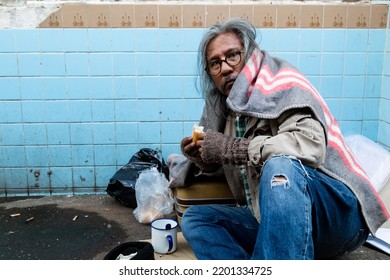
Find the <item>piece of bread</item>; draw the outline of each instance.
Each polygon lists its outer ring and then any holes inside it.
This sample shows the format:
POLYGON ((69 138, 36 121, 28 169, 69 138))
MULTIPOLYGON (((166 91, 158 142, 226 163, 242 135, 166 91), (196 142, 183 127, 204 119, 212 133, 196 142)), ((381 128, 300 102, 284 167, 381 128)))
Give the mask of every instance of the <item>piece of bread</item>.
POLYGON ((199 133, 203 133, 204 131, 204 127, 202 126, 200 126, 196 124, 194 124, 192 131, 192 141, 194 142, 198 141, 199 133))

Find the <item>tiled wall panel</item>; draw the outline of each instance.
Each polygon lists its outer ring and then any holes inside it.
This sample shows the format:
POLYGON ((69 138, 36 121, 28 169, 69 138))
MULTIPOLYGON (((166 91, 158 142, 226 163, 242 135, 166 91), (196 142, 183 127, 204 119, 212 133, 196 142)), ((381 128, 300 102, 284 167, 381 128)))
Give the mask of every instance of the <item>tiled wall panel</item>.
POLYGON ((383 4, 371 5, 367 3, 314 3, 277 3, 252 2, 242 3, 209 1, 205 3, 184 2, 166 3, 156 2, 140 3, 114 3, 110 4, 98 3, 91 4, 85 3, 66 3, 58 10, 49 15, 39 26, 43 28, 202 28, 211 26, 216 22, 221 22, 232 17, 240 17, 250 20, 259 28, 349 28, 357 29, 366 28, 386 28, 388 17, 387 5, 383 4))
POLYGON ((383 78, 381 94, 381 99, 379 111, 379 118, 380 120, 378 130, 378 135, 377 139, 382 143, 387 144, 385 145, 390 146, 390 112, 389 108, 390 104, 390 29, 386 29, 386 40, 385 44, 384 65, 383 78))
POLYGON ((214 22, 234 16, 246 17, 256 24, 261 47, 288 60, 302 71, 320 91, 340 124, 345 135, 362 134, 390 148, 390 122, 389 107, 390 93, 389 40, 390 34, 386 25, 388 7, 381 5, 354 6, 348 5, 260 5, 254 3, 242 5, 177 4, 87 5, 65 5, 41 24, 41 28, 0 30, 0 195, 27 195, 103 192, 110 177, 140 148, 149 147, 161 150, 165 158, 168 154, 180 152, 179 141, 190 133, 193 123, 197 122, 202 111, 203 101, 196 89, 196 54, 199 41, 205 28, 214 22))

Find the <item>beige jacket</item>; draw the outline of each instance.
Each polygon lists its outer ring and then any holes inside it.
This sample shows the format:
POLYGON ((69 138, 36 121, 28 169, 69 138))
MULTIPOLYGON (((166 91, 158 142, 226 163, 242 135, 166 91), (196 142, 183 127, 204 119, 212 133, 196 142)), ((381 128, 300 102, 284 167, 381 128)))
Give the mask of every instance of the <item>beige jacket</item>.
MULTIPOLYGON (((300 160, 306 165, 315 168, 322 164, 325 158, 326 144, 324 131, 322 125, 314 118, 309 110, 293 109, 283 113, 280 117, 274 120, 262 119, 251 117, 248 119, 246 131, 244 137, 251 139, 248 149, 248 154, 249 160, 247 168, 252 201, 254 203, 253 208, 256 218, 260 220, 258 201, 258 188, 260 180, 261 167, 266 160, 275 155, 287 155, 295 157, 300 160)), ((239 204, 246 204, 244 188, 240 172, 238 167, 234 165, 224 165, 223 169, 233 193, 239 204)), ((235 136, 236 127, 234 123, 235 115, 229 114, 226 124, 224 134, 230 136, 235 136)))

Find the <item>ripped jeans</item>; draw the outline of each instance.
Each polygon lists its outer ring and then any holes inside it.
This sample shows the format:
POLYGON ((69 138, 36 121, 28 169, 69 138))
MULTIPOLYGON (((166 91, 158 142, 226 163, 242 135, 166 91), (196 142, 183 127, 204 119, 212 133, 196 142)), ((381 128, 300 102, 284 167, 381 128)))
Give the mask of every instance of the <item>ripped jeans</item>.
POLYGON ((354 250, 364 243, 368 235, 368 230, 361 213, 357 199, 349 189, 342 183, 318 171, 303 165, 298 160, 285 156, 276 156, 269 159, 264 165, 260 182, 259 199, 261 222, 257 221, 248 208, 217 205, 192 206, 186 210, 183 216, 181 226, 184 237, 189 243, 198 259, 267 259, 271 260, 310 259, 332 259, 338 256, 354 250))

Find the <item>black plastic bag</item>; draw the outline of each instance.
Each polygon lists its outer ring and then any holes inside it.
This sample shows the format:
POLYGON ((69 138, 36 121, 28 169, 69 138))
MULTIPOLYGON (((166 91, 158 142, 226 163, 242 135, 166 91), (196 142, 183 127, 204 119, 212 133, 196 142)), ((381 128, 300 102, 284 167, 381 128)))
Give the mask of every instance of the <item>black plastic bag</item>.
POLYGON ((113 177, 109 181, 106 191, 109 195, 115 198, 124 205, 134 209, 138 206, 137 205, 135 187, 136 181, 140 173, 145 170, 155 167, 166 176, 167 180, 169 175, 168 172, 168 168, 164 161, 160 153, 152 149, 148 148, 143 148, 133 155, 129 162, 115 173, 113 177))

